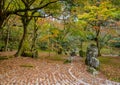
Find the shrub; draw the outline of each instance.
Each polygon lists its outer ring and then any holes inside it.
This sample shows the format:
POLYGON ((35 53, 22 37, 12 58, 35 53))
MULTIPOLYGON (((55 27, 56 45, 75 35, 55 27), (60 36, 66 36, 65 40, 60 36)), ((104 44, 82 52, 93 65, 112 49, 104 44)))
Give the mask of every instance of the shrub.
POLYGON ((64 64, 71 63, 71 60, 68 59, 64 61, 64 64))
POLYGON ((22 56, 27 57, 38 58, 38 51, 33 52, 29 51, 24 51, 22 54, 22 56))
POLYGON ((120 48, 120 42, 115 42, 111 43, 111 46, 115 47, 120 48))

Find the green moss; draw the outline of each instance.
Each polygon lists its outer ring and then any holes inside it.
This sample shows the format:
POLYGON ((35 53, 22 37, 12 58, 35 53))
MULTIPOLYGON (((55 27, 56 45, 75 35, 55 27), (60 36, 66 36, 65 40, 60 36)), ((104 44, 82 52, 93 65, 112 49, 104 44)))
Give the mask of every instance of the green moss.
POLYGON ((99 59, 102 64, 106 64, 107 63, 108 64, 110 60, 109 58, 101 57, 99 57, 99 59))
POLYGON ((9 57, 1 56, 0 55, 0 60, 7 60, 8 58, 9 57))
POLYGON ((115 77, 113 78, 110 79, 114 81, 120 82, 120 77, 115 77))
POLYGON ((111 54, 111 49, 109 48, 102 48, 101 51, 102 54, 111 54))
POLYGON ((65 59, 61 56, 51 56, 49 57, 48 58, 48 59, 56 61, 63 61, 65 59))
POLYGON ((23 64, 21 65, 20 66, 20 67, 24 67, 33 68, 34 66, 30 64, 23 64))
POLYGON ((101 63, 100 66, 100 70, 108 79, 113 81, 120 82, 120 70, 119 72, 120 68, 120 57, 99 57, 100 63, 101 63))
POLYGON ((101 63, 102 64, 111 65, 115 67, 119 67, 118 66, 120 67, 120 61, 119 63, 120 58, 116 57, 99 57, 99 59, 101 63))
POLYGON ((6 60, 14 57, 12 56, 0 56, 0 60, 6 60))
POLYGON ((71 60, 68 60, 68 59, 64 61, 64 64, 71 63, 71 60))

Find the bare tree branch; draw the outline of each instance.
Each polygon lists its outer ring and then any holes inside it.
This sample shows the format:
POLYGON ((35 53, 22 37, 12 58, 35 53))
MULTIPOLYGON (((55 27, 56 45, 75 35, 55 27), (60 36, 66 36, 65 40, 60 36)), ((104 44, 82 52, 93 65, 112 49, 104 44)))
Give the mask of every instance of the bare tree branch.
POLYGON ((24 0, 20 0, 24 3, 25 7, 28 7, 28 3, 24 0))
POLYGON ((31 6, 35 1, 36 0, 32 0, 29 2, 29 6, 31 6))
POLYGON ((7 6, 4 12, 6 12, 8 9, 10 5, 13 0, 11 0, 7 6))
MULTIPOLYGON (((45 16, 39 15, 32 15, 26 17, 30 17, 34 18, 33 17, 35 18, 36 17, 44 18, 52 16, 50 15, 45 16)), ((27 16, 20 14, 16 13, 16 15, 23 17, 25 17, 27 16)))
POLYGON ((43 0, 38 4, 42 4, 44 1, 45 0, 43 0))
MULTIPOLYGON (((38 10, 44 8, 53 3, 55 3, 60 0, 56 0, 56 1, 49 2, 40 7, 33 8, 29 9, 31 8, 19 9, 17 9, 13 11, 10 11, 6 12, 9 14, 7 15, 11 14, 15 14, 19 12, 31 11, 38 10)), ((23 0, 23 1, 24 1, 25 0, 23 0)))

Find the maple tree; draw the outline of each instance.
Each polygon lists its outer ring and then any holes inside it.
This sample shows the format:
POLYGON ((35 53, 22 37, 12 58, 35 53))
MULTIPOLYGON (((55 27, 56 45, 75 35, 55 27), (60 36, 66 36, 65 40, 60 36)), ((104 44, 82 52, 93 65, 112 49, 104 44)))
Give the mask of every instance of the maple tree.
MULTIPOLYGON (((102 32, 101 29, 106 27, 110 22, 110 20, 114 20, 118 21, 120 17, 119 17, 120 12, 118 2, 119 4, 119 0, 116 1, 112 0, 85 0, 87 1, 79 0, 1 0, 0 7, 0 29, 2 29, 7 23, 9 19, 9 16, 13 15, 15 16, 19 16, 20 18, 18 19, 22 21, 23 35, 19 44, 19 47, 17 52, 16 55, 17 56, 21 55, 22 51, 24 51, 26 43, 30 35, 29 36, 29 32, 33 32, 33 36, 31 33, 32 38, 28 47, 30 46, 32 51, 34 47, 36 41, 35 37, 36 38, 39 36, 35 34, 38 30, 41 31, 39 35, 41 40, 40 42, 47 42, 50 38, 50 42, 52 42, 52 44, 54 44, 52 41, 56 41, 60 48, 62 47, 64 51, 65 48, 63 48, 62 44, 66 43, 64 42, 70 43, 69 39, 70 37, 75 38, 75 37, 81 40, 78 42, 81 43, 81 47, 80 47, 82 50, 82 45, 84 40, 86 40, 86 38, 90 36, 89 33, 90 30, 94 35, 94 39, 96 42, 96 44, 100 50, 101 40, 102 37, 100 33, 102 32), (36 29, 32 29, 36 23, 41 25, 37 26, 36 25, 36 29), (47 18, 46 21, 42 20, 39 20, 43 18, 47 18), (50 28, 50 33, 48 36, 48 32, 46 32, 50 28), (37 18, 36 22, 34 22, 34 19, 37 18), (48 24, 48 20, 49 22, 51 24, 48 24), (34 23, 34 25, 30 25, 33 23, 34 23), (46 26, 48 25, 50 25, 51 26, 46 26), (43 23, 41 22, 44 21, 43 23)), ((99 53, 100 55, 100 51, 99 49, 99 53)), ((75 44, 77 42, 76 40, 75 44)))
POLYGON ((101 55, 100 52, 100 47, 99 38, 101 30, 102 27, 106 26, 107 22, 109 22, 110 19, 114 19, 114 14, 117 10, 114 8, 110 2, 102 1, 100 2, 98 2, 96 6, 96 3, 94 6, 94 4, 92 5, 88 5, 84 7, 84 11, 86 11, 84 13, 79 15, 79 19, 82 20, 86 21, 89 25, 92 25, 90 26, 94 29, 92 30, 95 31, 95 38, 94 39, 99 50, 98 51, 98 55, 100 56, 101 55))

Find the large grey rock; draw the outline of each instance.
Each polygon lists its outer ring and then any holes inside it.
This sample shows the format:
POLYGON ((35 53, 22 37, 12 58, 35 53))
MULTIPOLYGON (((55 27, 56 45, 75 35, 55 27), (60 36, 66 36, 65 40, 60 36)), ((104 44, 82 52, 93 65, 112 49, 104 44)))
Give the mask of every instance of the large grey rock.
POLYGON ((93 68, 98 68, 100 63, 99 64, 99 60, 97 58, 93 57, 90 59, 90 66, 95 67, 93 68))
POLYGON ((99 74, 97 70, 93 67, 88 67, 87 71, 94 75, 95 77, 98 73, 99 74))
POLYGON ((90 44, 92 45, 88 46, 86 54, 86 60, 85 61, 86 65, 96 68, 98 68, 100 63, 99 62, 98 58, 97 60, 98 53, 98 49, 94 44, 90 44))

